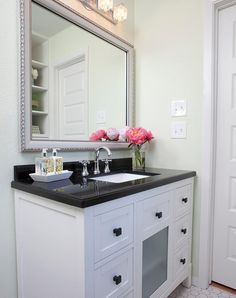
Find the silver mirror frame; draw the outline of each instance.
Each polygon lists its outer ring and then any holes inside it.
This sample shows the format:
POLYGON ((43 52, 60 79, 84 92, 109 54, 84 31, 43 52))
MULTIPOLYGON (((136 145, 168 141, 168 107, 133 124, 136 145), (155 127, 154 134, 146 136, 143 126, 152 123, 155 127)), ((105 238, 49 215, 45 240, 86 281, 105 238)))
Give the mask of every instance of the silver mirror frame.
MULTIPOLYGON (((20 0, 20 148, 21 152, 26 152, 39 151, 43 148, 61 148, 62 151, 84 151, 93 150, 98 146, 106 144, 109 148, 118 150, 123 149, 127 149, 128 144, 124 142, 101 142, 79 141, 65 141, 43 140, 32 140, 31 135, 31 84, 31 29, 31 0, 20 0)), ((128 126, 134 126, 134 51, 133 46, 120 38, 119 38, 82 15, 77 11, 66 5, 58 0, 49 1, 47 0, 33 0, 33 2, 37 3, 52 11, 91 33, 97 36, 119 48, 125 51, 127 55, 127 112, 126 114, 128 126)))

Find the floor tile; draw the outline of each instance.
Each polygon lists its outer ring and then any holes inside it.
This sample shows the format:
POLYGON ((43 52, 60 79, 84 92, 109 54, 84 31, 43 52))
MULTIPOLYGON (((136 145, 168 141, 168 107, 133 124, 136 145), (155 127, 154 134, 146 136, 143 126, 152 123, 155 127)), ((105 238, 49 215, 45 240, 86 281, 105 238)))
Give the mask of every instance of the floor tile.
POLYGON ((201 289, 193 286, 189 289, 184 287, 181 285, 175 289, 171 294, 169 297, 170 298, 182 298, 186 297, 191 298, 236 298, 236 295, 232 294, 231 293, 218 288, 213 286, 208 286, 210 287, 206 290, 201 289))

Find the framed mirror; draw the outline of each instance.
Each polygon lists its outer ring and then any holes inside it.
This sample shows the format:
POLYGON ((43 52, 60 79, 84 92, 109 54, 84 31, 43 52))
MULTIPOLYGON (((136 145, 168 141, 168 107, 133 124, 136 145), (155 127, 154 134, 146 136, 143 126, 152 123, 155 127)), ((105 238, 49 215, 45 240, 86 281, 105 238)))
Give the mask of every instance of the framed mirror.
POLYGON ((20 118, 21 151, 36 151, 45 148, 60 148, 64 150, 91 150, 103 144, 115 149, 127 148, 127 143, 119 141, 113 142, 93 142, 89 140, 89 136, 98 129, 107 129, 112 128, 121 129, 127 126, 133 126, 134 117, 133 80, 133 47, 129 44, 96 25, 83 17, 76 11, 56 1, 40 0, 20 0, 21 28, 21 73, 20 118))

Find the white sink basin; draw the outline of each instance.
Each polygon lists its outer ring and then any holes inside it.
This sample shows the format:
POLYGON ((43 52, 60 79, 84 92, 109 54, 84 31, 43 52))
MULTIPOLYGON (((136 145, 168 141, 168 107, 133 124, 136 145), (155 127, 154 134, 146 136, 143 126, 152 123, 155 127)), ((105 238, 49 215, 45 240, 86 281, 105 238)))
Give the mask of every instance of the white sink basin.
POLYGON ((114 174, 103 176, 91 178, 90 179, 98 181, 101 181, 115 183, 122 183, 135 180, 146 178, 151 176, 145 175, 136 174, 122 173, 117 173, 119 174, 114 174))

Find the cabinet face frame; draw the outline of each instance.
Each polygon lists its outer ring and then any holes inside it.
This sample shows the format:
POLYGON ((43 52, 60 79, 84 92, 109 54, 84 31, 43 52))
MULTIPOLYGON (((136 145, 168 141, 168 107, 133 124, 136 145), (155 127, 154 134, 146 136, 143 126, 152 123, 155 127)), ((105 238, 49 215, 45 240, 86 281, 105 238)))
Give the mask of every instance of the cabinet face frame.
MULTIPOLYGON (((39 151, 43 148, 60 148, 64 151, 81 151, 92 150, 104 144, 103 142, 77 141, 51 140, 44 139, 40 140, 36 140, 32 139, 31 128, 32 124, 31 99, 31 90, 32 86, 31 81, 31 63, 32 59, 31 54, 31 6, 32 0, 20 0, 19 10, 20 20, 20 100, 19 104, 20 120, 20 149, 22 152, 39 151)), ((65 18, 81 28, 108 42, 113 45, 126 52, 126 92, 127 96, 126 109, 127 126, 134 126, 134 50, 132 45, 99 26, 87 18, 83 16, 77 11, 57 0, 53 1, 43 0, 34 0, 34 2, 65 18)), ((128 149, 128 143, 124 142, 109 142, 109 148, 114 149, 128 149)))

